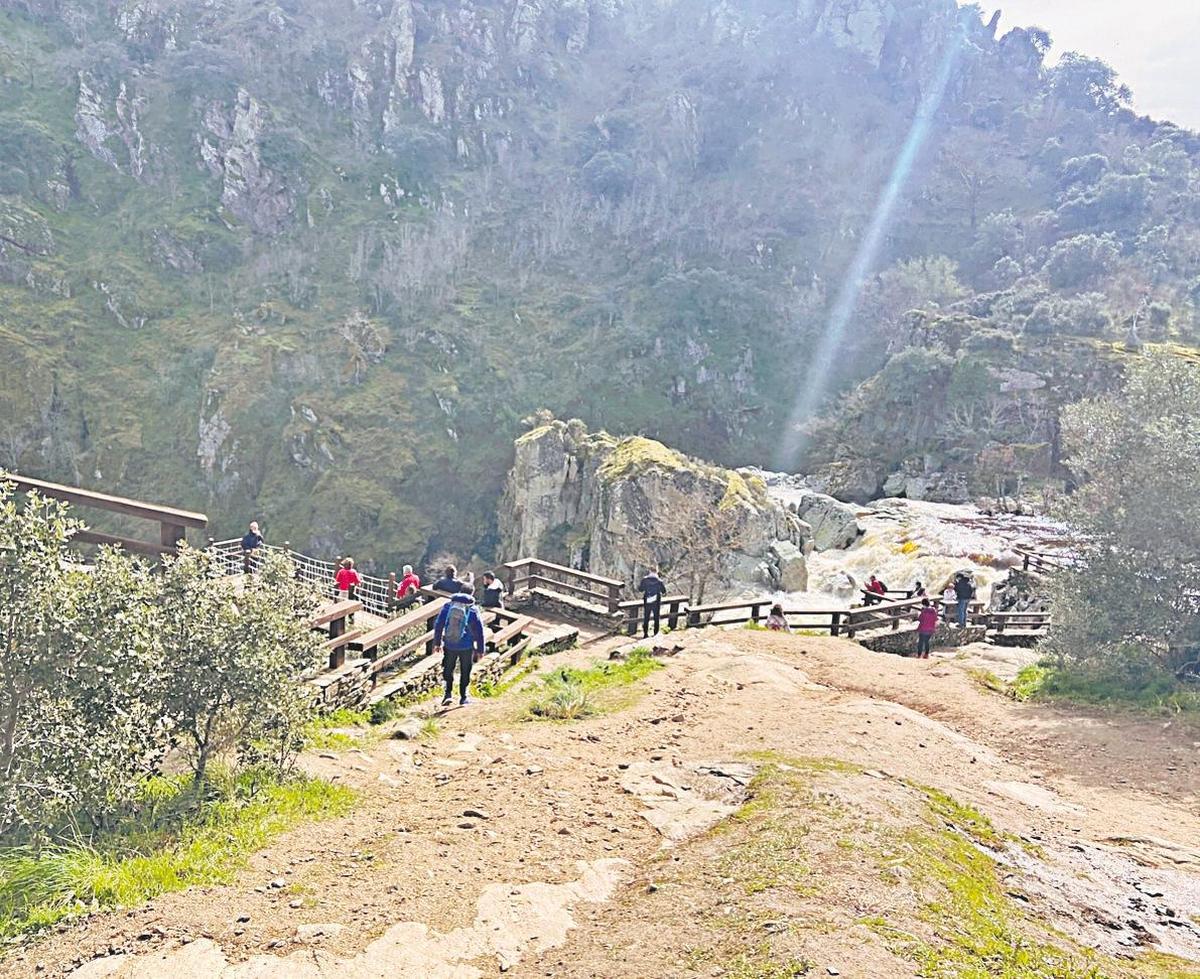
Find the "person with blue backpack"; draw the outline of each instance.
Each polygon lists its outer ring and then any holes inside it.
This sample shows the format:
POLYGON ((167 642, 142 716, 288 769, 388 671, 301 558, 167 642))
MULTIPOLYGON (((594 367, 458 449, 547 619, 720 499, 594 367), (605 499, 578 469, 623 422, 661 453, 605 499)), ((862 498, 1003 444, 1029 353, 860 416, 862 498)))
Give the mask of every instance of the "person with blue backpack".
POLYGON ((453 681, 456 662, 459 667, 460 679, 459 683, 460 705, 469 704, 467 692, 473 663, 483 656, 486 648, 483 620, 470 592, 465 590, 455 594, 440 610, 434 625, 434 649, 443 654, 443 673, 445 689, 442 707, 452 706, 453 681))

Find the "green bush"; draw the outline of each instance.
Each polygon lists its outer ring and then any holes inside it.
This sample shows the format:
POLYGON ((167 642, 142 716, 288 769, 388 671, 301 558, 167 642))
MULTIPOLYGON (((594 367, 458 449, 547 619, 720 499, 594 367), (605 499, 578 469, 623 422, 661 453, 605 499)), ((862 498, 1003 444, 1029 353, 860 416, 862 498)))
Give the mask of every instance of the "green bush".
POLYGON ((278 775, 288 772, 302 743, 301 729, 311 710, 301 677, 318 662, 317 641, 307 622, 318 599, 295 581, 290 561, 275 554, 264 560, 261 573, 237 583, 217 572, 208 553, 186 549, 156 573, 147 564, 111 549, 102 549, 90 572, 81 571, 66 546, 79 527, 66 506, 31 494, 18 506, 10 484, 0 483, 0 627, 0 763, 0 841, 38 845, 67 832, 104 832, 139 800, 149 780, 161 773, 172 748, 189 762, 200 799, 211 762, 218 755, 247 770, 267 766, 278 775))

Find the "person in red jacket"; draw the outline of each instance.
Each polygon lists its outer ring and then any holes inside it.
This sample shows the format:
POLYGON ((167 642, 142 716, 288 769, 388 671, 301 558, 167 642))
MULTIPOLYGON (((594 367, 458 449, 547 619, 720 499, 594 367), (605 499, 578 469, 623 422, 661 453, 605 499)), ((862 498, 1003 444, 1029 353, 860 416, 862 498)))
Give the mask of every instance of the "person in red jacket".
POLYGON ((872 594, 864 596, 865 604, 874 604, 882 601, 886 596, 886 587, 883 582, 878 579, 873 573, 869 579, 865 587, 865 591, 872 594))
POLYGON ((917 658, 929 658, 930 654, 932 637, 936 631, 939 621, 938 609, 933 605, 929 599, 924 598, 918 616, 918 639, 917 658))
POLYGON ((353 558, 346 557, 342 562, 340 567, 335 574, 335 582, 339 599, 353 599, 357 588, 361 582, 361 577, 355 569, 353 558))
POLYGON ((415 594, 421 585, 420 578, 414 571, 412 565, 404 565, 403 570, 403 575, 397 587, 396 597, 399 599, 405 599, 415 594))

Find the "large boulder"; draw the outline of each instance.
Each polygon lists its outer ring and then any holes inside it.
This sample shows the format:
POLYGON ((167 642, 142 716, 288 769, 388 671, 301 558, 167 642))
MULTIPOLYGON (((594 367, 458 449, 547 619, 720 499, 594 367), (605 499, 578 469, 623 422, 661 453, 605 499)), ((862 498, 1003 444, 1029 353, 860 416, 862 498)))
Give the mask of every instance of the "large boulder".
POLYGON ((903 497, 907 499, 937 503, 962 504, 968 502, 970 498, 967 476, 962 472, 943 472, 918 473, 901 470, 890 474, 883 484, 884 497, 903 497))
POLYGON ((858 522, 856 509, 827 495, 813 491, 803 491, 794 505, 793 512, 811 527, 813 546, 818 551, 849 548, 863 533, 863 529, 858 522))
MULTIPOLYGON (((618 438, 603 432, 589 433, 582 422, 553 420, 519 437, 499 513, 502 555, 506 560, 537 556, 633 583, 651 563, 667 569, 685 567, 684 552, 701 553, 710 591, 759 584, 761 567, 775 563, 769 548, 778 543, 789 544, 801 558, 810 544, 803 521, 788 507, 769 497, 763 480, 689 458, 656 441, 641 437, 618 438)), ((788 581, 801 580, 794 556, 789 551, 788 581)), ((669 589, 688 591, 691 581, 667 579, 669 589)))
POLYGON ((775 541, 768 547, 769 562, 768 566, 769 584, 778 591, 795 592, 808 591, 808 570, 804 551, 789 541, 775 541))
POLYGON ((739 471, 746 477, 759 480, 765 484, 770 495, 784 505, 801 521, 802 533, 806 543, 806 554, 813 550, 843 549, 852 545, 865 532, 858 522, 856 508, 813 488, 808 478, 802 475, 762 471, 755 468, 746 468, 739 471))
POLYGON ((861 503, 866 503, 878 497, 883 483, 883 474, 872 464, 862 459, 840 459, 822 466, 808 480, 812 487, 840 500, 861 503))

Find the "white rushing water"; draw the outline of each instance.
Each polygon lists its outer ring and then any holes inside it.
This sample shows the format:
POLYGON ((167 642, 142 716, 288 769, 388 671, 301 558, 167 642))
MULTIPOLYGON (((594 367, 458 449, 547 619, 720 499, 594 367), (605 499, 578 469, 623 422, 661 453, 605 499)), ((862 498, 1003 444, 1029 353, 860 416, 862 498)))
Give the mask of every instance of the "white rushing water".
MULTIPOLYGON (((910 589, 920 580, 931 594, 939 591, 960 569, 972 572, 981 599, 988 601, 992 584, 1004 578, 1009 568, 1021 562, 1014 549, 1017 544, 1029 544, 1040 550, 1059 551, 1068 535, 1067 527, 1048 518, 985 513, 972 505, 942 504, 903 499, 883 499, 858 508, 858 520, 866 533, 849 549, 814 552, 808 557, 809 591, 781 596, 792 607, 842 605, 856 596, 871 574, 877 575, 889 589, 910 589)), ((786 504, 789 486, 771 486, 768 491, 786 504)))

